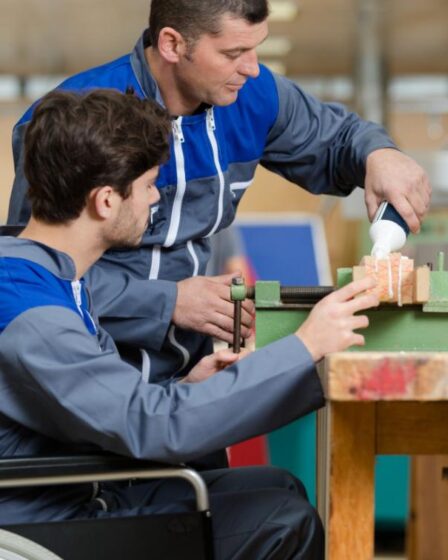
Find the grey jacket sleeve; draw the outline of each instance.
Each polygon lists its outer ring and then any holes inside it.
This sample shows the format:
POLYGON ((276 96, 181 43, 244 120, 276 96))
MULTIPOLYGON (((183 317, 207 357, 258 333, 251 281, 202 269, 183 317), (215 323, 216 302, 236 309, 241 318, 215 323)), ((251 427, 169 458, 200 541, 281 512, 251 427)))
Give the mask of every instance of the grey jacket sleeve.
POLYGON ((74 312, 65 308, 49 306, 31 309, 14 320, 3 332, 0 344, 0 385, 5 397, 0 404, 0 410, 7 416, 35 431, 57 440, 79 444, 91 443, 105 450, 140 458, 176 462, 188 460, 277 428, 323 405, 322 389, 310 355, 294 334, 268 346, 199 384, 171 384, 165 387, 142 382, 138 371, 120 360, 113 350, 101 352, 96 337, 87 333, 80 317, 74 312))
POLYGON ((357 186, 364 186, 366 159, 369 153, 380 148, 397 148, 393 142, 382 127, 362 119, 354 113, 349 112, 342 105, 331 103, 323 103, 312 96, 307 94, 298 86, 286 78, 274 75, 278 92, 279 110, 277 119, 270 132, 266 148, 261 163, 268 169, 305 188, 313 194, 327 194, 346 196, 357 186))
MULTIPOLYGON (((177 296, 177 287, 175 282, 156 280, 142 280, 115 266, 112 273, 103 262, 99 260, 86 275, 101 323, 114 338, 117 343, 148 347, 156 351, 160 350, 170 327, 177 296)), ((28 183, 24 174, 23 163, 23 137, 27 126, 22 124, 15 128, 13 134, 13 150, 16 173, 11 196, 8 217, 8 225, 24 225, 28 222, 31 211, 27 197, 28 183)))
POLYGON ((177 286, 175 282, 160 280, 148 280, 136 278, 127 272, 125 268, 120 268, 115 265, 110 271, 105 262, 99 261, 85 274, 101 325, 105 328, 117 343, 134 345, 159 351, 163 344, 170 326, 177 296, 177 286))

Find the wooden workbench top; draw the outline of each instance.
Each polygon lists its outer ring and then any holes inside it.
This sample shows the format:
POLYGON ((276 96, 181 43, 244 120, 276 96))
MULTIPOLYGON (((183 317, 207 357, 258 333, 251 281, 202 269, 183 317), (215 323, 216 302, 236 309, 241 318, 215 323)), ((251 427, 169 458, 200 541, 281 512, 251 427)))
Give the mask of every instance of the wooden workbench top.
POLYGON ((393 400, 408 401, 431 401, 448 400, 448 352, 343 352, 332 354, 326 357, 321 371, 321 378, 327 399, 333 401, 389 401, 393 400))

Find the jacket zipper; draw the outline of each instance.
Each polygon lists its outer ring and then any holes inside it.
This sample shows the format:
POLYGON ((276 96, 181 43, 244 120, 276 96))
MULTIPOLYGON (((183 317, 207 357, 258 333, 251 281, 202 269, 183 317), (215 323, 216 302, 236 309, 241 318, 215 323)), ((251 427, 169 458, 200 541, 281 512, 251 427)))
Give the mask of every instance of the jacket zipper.
POLYGON ((165 247, 171 247, 175 242, 179 230, 182 204, 186 189, 186 184, 185 163, 182 145, 185 141, 182 129, 182 117, 179 117, 175 120, 173 120, 172 125, 174 140, 174 151, 176 163, 177 181, 177 187, 171 215, 171 219, 169 229, 164 244, 165 247))
POLYGON ((216 232, 221 222, 223 214, 223 205, 225 181, 219 159, 219 155, 218 146, 215 135, 216 125, 214 116, 213 107, 207 109, 207 133, 212 150, 214 163, 218 174, 219 182, 219 189, 218 206, 217 217, 214 225, 206 237, 209 237, 216 232))

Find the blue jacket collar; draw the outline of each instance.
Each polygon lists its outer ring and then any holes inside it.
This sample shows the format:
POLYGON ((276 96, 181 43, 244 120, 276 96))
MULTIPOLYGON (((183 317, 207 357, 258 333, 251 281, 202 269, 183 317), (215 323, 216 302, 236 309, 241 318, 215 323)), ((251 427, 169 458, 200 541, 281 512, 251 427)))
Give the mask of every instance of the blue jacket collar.
POLYGON ((70 256, 45 245, 37 242, 22 238, 8 237, 0 237, 0 257, 7 257, 22 258, 43 266, 56 276, 62 279, 72 281, 76 279, 76 268, 74 262, 70 256))
POLYGON ((151 71, 145 55, 145 48, 151 44, 148 41, 148 29, 146 29, 137 42, 131 55, 131 65, 141 89, 146 97, 155 99, 160 105, 164 106, 163 100, 157 83, 151 73, 151 71))

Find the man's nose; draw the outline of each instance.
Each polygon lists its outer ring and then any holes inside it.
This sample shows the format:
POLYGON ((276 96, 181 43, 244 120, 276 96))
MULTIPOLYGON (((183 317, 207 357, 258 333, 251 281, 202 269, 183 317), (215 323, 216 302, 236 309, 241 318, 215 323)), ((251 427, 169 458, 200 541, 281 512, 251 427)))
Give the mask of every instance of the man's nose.
POLYGON ((258 58, 257 54, 255 50, 250 50, 244 54, 241 60, 240 65, 238 69, 239 73, 245 76, 254 78, 258 77, 260 72, 258 62, 258 58))

